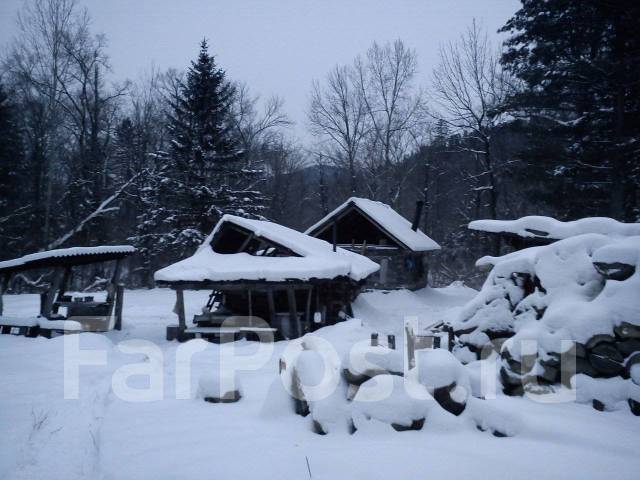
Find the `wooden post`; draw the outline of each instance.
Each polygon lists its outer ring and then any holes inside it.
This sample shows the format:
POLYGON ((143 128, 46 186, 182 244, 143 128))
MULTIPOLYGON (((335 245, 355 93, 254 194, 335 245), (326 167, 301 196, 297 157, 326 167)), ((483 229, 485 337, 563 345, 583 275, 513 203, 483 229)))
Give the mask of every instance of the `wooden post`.
POLYGON ((3 315, 3 296, 8 286, 9 274, 3 274, 0 278, 0 316, 3 315))
POLYGON ((60 267, 56 267, 54 271, 53 278, 52 282, 46 294, 42 308, 42 314, 45 318, 49 319, 51 317, 54 300, 57 293, 63 280, 64 274, 64 269, 60 267))
POLYGON ((115 319, 114 330, 122 330, 122 315, 123 309, 124 289, 124 285, 118 285, 116 290, 115 309, 115 319))
POLYGON ((407 352, 407 363, 409 370, 415 366, 415 349, 413 332, 408 323, 405 327, 405 331, 407 352))
POLYGON ((334 219, 332 226, 332 235, 333 251, 336 252, 337 250, 337 223, 334 219))
POLYGON ((178 316, 179 326, 179 331, 184 331, 186 328, 186 321, 184 299, 184 290, 180 288, 176 290, 176 304, 175 311, 178 316))
POLYGON ((289 304, 290 320, 292 325, 295 329, 297 338, 298 337, 302 336, 302 331, 298 315, 297 314, 297 308, 296 303, 295 292, 294 288, 287 288, 288 304, 289 304))
MULTIPOLYGON (((58 302, 68 289, 71 276, 72 266, 67 266, 64 270, 63 278, 61 282, 60 287, 57 293, 56 300, 54 301, 58 302)), ((58 305, 54 305, 52 309, 53 313, 57 314, 59 309, 58 305)))
POLYGON ((389 348, 395 350, 396 348, 396 344, 395 335, 388 335, 387 338, 389 348))
POLYGON ((312 299, 313 287, 308 288, 306 305, 305 314, 305 324, 306 322, 305 328, 307 332, 311 330, 311 326, 313 322, 312 318, 311 317, 311 305, 312 299))
POLYGON ((272 325, 272 327, 275 321, 276 313, 274 296, 273 295, 273 289, 272 291, 270 287, 267 291, 267 297, 269 313, 271 317, 269 321, 270 325, 272 325))
POLYGON ((252 314, 253 316, 252 303, 252 290, 248 288, 248 306, 249 322, 249 326, 253 326, 252 314))
POLYGON ((434 336, 433 339, 433 348, 436 349, 441 347, 441 337, 437 336, 434 336))
POLYGON ((110 284, 108 288, 107 297, 106 301, 112 305, 113 305, 119 280, 121 272, 122 264, 122 259, 117 259, 114 270, 110 284))

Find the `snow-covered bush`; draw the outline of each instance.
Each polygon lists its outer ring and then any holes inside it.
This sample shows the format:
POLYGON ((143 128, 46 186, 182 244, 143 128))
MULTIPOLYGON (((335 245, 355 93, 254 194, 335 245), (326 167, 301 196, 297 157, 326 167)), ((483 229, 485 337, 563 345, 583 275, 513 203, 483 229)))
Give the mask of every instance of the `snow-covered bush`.
POLYGON ((640 274, 640 237, 621 238, 596 234, 587 234, 565 239, 549 245, 530 248, 499 257, 484 257, 478 261, 478 266, 493 266, 481 291, 462 311, 458 319, 452 325, 461 343, 478 354, 489 340, 508 338, 500 348, 503 364, 501 374, 506 393, 521 393, 524 385, 544 386, 563 382, 569 386, 572 373, 583 373, 593 377, 631 376, 633 365, 640 362, 640 274), (575 370, 572 361, 561 360, 575 358, 575 370))

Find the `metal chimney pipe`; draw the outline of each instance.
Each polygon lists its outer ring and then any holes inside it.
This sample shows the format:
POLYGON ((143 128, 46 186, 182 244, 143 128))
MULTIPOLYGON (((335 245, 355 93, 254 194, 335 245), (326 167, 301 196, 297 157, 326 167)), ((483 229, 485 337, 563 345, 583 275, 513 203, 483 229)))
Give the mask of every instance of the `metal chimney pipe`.
POLYGON ((416 208, 413 222, 411 227, 413 231, 417 231, 418 227, 419 227, 420 221, 422 215, 422 211, 424 206, 424 201, 418 200, 420 201, 416 201, 416 208))

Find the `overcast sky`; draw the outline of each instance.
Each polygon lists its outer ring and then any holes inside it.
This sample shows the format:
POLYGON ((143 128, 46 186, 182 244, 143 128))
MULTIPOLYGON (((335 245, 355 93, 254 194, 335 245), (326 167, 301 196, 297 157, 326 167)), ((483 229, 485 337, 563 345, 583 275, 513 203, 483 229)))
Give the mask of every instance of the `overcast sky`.
MULTIPOLYGON (((373 41, 383 42, 400 38, 419 53, 421 83, 427 84, 430 70, 436 62, 439 43, 455 39, 476 17, 499 42, 496 31, 518 9, 519 1, 512 0, 78 0, 79 4, 87 6, 94 21, 94 31, 106 33, 109 44, 108 51, 117 78, 138 78, 154 64, 162 69, 169 67, 185 68, 197 54, 199 41, 206 36, 210 41, 211 49, 230 78, 247 82, 252 90, 265 96, 276 94, 285 99, 287 113, 298 124, 295 130, 299 137, 304 135, 306 102, 312 78, 321 78, 337 63, 347 63, 358 54, 364 52, 373 41)), ((0 45, 6 45, 15 33, 15 14, 25 0, 0 0, 0 45)))

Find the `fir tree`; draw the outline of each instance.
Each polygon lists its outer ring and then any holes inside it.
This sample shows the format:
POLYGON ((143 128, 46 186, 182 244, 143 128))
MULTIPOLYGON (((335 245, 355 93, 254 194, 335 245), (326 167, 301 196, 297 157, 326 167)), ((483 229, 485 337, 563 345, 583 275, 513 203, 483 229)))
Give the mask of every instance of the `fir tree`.
POLYGON ((154 154, 156 166, 154 172, 148 179, 149 184, 144 190, 144 207, 135 241, 147 255, 171 260, 191 254, 196 246, 203 241, 221 216, 228 213, 248 217, 259 217, 264 208, 265 199, 259 190, 264 170, 248 164, 235 136, 232 119, 233 86, 226 78, 225 72, 216 65, 214 57, 208 53, 208 46, 206 40, 201 43, 199 57, 190 67, 176 97, 171 100, 168 118, 168 129, 171 139, 169 151, 154 154))
POLYGON ((640 126, 640 35, 636 22, 640 15, 640 4, 635 0, 620 0, 615 2, 555 0, 523 0, 521 8, 501 30, 512 34, 507 41, 502 63, 524 83, 524 89, 511 98, 508 106, 512 112, 525 115, 530 148, 522 154, 527 165, 523 174, 546 186, 541 193, 561 206, 559 213, 571 217, 609 214, 622 220, 633 221, 638 217, 638 174, 636 166, 639 152, 640 126))

